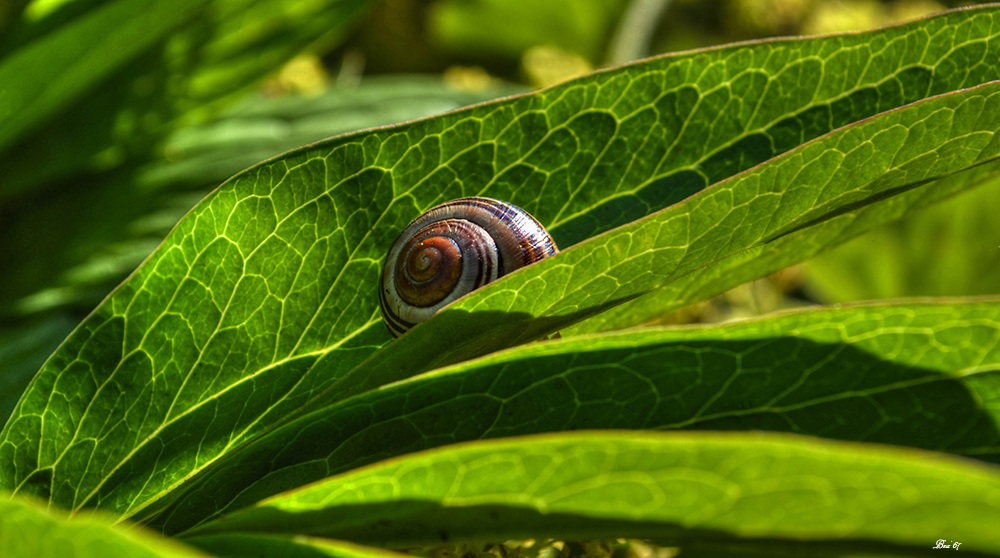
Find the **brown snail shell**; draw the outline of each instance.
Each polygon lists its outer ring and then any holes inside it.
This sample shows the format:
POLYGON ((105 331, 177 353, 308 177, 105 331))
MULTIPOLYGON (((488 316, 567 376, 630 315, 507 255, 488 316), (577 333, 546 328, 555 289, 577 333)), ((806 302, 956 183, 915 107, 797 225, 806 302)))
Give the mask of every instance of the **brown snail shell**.
POLYGON ((380 310, 390 331, 396 338, 418 323, 424 321, 444 306, 472 291, 513 271, 557 253, 558 249, 552 237, 530 214, 512 204, 485 197, 468 197, 454 200, 434 207, 417 217, 401 233, 388 252, 379 281, 380 310))

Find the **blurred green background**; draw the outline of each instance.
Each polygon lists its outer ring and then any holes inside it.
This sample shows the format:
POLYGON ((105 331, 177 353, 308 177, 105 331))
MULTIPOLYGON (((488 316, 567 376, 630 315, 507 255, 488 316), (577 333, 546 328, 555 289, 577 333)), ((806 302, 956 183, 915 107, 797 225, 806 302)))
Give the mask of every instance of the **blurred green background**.
MULTIPOLYGON (((197 201, 236 172, 285 151, 333 135, 412 119, 552 84, 589 71, 651 55, 768 37, 868 29, 959 6, 963 2, 922 0, 207 0, 195 1, 186 17, 99 77, 81 84, 78 94, 10 139, 0 133, 0 414, 6 417, 29 378, 71 329, 159 244, 168 231, 197 201)), ((712 300, 663 318, 662 322, 714 322, 808 304, 909 296, 956 296, 1000 293, 1000 185, 992 184, 861 237, 814 260, 741 287, 712 300)), ((0 3, 0 67, 58 31, 84 21, 114 3, 106 0, 9 0, 0 3)))

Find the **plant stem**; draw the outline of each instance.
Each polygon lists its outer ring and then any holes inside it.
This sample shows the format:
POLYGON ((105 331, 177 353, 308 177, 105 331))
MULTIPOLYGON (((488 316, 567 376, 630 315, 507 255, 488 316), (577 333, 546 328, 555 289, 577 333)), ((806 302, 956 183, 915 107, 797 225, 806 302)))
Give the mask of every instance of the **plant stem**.
POLYGON ((670 5, 671 0, 632 0, 622 17, 609 46, 605 64, 609 66, 625 63, 648 55, 651 41, 662 16, 670 5))

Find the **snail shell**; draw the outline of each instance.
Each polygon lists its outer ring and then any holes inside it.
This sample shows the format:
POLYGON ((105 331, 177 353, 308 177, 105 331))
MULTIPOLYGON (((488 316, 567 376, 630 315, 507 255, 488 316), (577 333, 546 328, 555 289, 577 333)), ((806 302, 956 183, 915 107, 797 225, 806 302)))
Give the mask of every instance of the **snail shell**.
POLYGON ((379 282, 380 309, 390 332, 397 338, 416 324, 425 320, 444 306, 466 294, 506 274, 559 252, 555 242, 543 227, 529 213, 511 204, 490 198, 470 197, 455 200, 436 206, 419 216, 403 230, 390 249, 383 266, 379 282))

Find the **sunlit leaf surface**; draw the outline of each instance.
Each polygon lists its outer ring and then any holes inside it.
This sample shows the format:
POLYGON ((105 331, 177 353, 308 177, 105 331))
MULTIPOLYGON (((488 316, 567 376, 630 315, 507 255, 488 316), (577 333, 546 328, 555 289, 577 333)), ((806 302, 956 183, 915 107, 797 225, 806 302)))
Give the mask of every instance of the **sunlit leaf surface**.
POLYGON ((1000 218, 1000 180, 937 206, 903 221, 882 227, 870 234, 810 261, 806 269, 805 283, 818 300, 829 302, 841 302, 903 296, 969 296, 995 293, 1000 282, 1000 218))
MULTIPOLYGON (((880 226, 929 207, 951 196, 984 184, 984 188, 995 188, 1000 172, 1000 163, 994 161, 936 181, 931 187, 921 187, 897 194, 888 202, 851 209, 808 228, 786 235, 771 242, 738 252, 669 282, 657 289, 632 301, 619 305, 591 318, 562 330, 561 335, 566 336, 622 329, 657 320, 673 311, 714 296, 744 283, 780 270, 880 226)), ((940 268, 941 262, 925 260, 923 264, 940 268)))

